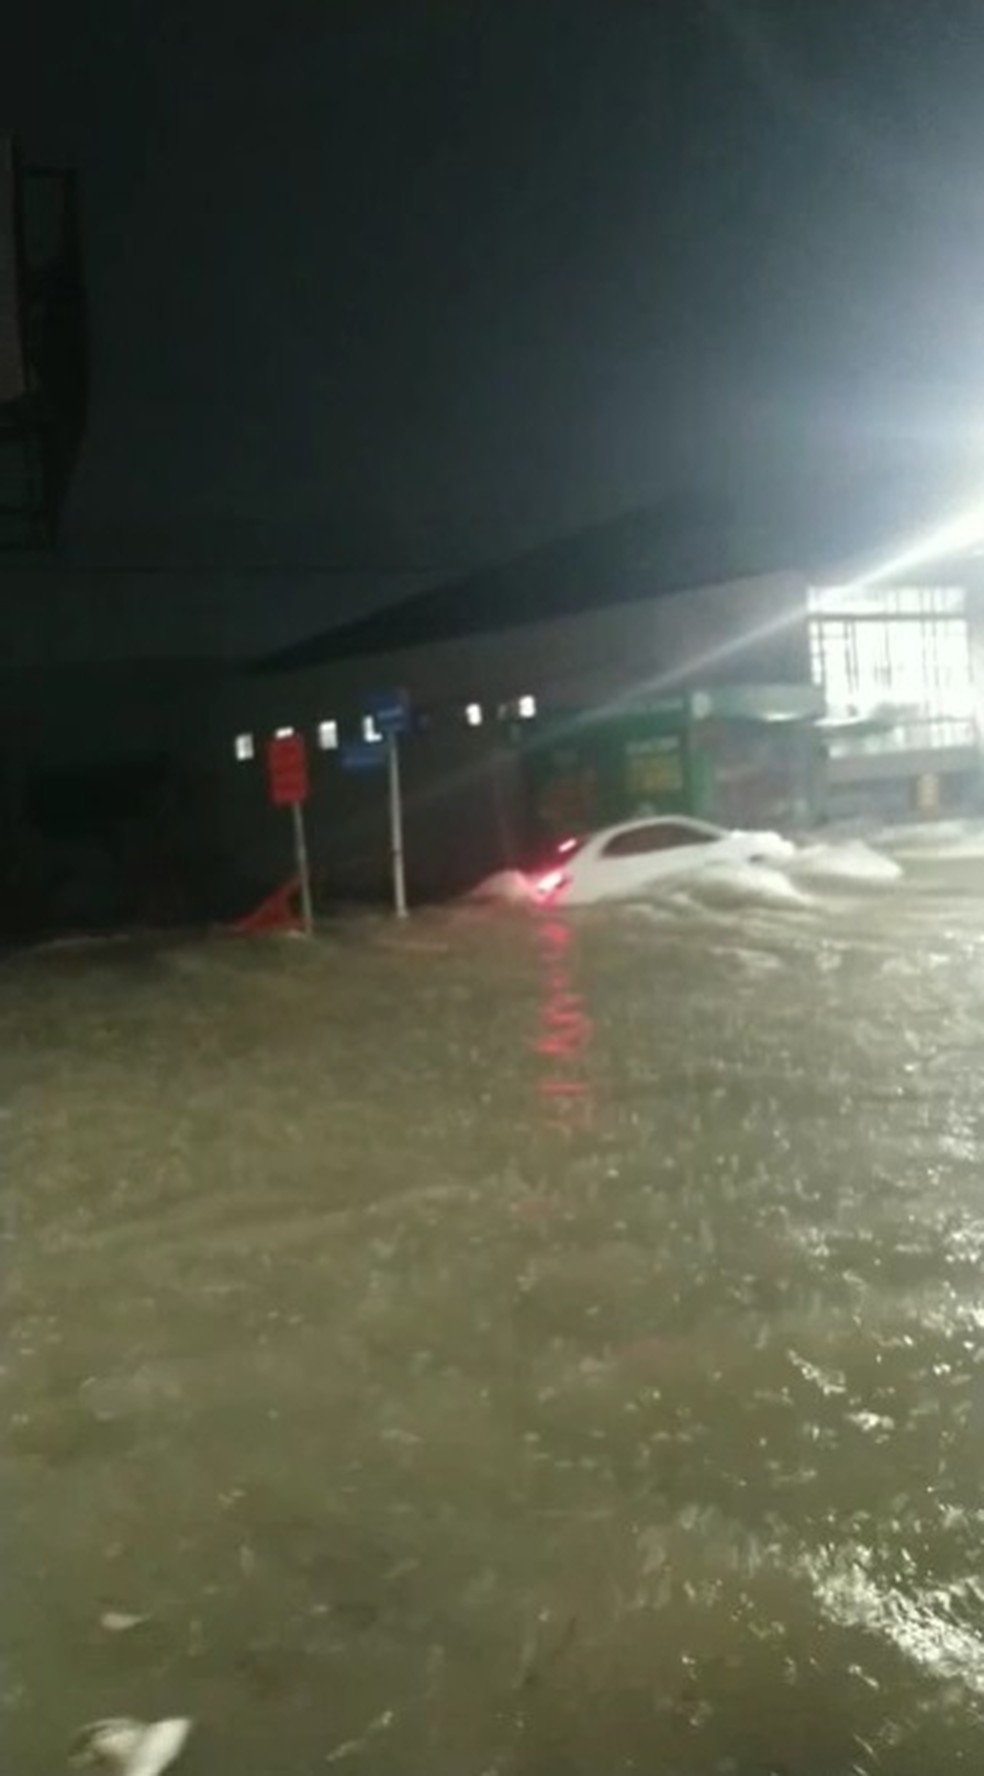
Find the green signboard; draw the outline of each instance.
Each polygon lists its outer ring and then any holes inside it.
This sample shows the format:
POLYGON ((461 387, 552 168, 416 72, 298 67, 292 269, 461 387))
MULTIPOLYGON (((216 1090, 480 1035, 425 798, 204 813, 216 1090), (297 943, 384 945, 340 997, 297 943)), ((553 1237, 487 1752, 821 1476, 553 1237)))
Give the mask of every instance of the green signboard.
POLYGON ((673 704, 559 724, 542 724, 535 743, 526 750, 525 766, 533 830, 538 839, 553 839, 630 819, 639 814, 681 812, 690 808, 686 705, 681 699, 673 704))

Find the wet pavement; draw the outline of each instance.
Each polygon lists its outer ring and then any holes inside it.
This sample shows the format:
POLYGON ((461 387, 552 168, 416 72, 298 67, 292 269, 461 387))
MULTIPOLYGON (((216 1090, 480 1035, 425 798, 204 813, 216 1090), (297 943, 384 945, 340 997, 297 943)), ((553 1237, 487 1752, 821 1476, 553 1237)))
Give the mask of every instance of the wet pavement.
POLYGON ((803 906, 734 895, 702 907, 681 893, 640 909, 562 917, 480 912, 335 926, 316 943, 211 941, 54 948, 0 971, 0 1128, 5 1282, 4 1611, 0 1680, 5 1770, 50 1776, 76 1728, 99 1715, 194 1715, 188 1776, 299 1776, 336 1767, 355 1776, 949 1776, 984 1764, 984 860, 920 858, 900 888, 828 891, 803 906))

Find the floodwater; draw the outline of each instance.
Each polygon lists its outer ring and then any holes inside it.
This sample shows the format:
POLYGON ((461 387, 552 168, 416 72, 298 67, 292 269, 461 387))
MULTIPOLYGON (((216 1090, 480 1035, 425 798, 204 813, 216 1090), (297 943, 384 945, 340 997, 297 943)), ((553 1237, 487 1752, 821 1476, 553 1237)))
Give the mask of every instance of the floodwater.
POLYGON ((76 1727, 105 1714, 194 1715, 188 1776, 618 1776, 945 1776, 984 1769, 984 859, 935 861, 927 850, 893 888, 843 885, 800 903, 753 892, 566 917, 489 911, 337 924, 316 942, 220 940, 50 949, 0 970, 0 1141, 5 1284, 4 1601, 0 1678, 5 1771, 52 1776, 76 1727))

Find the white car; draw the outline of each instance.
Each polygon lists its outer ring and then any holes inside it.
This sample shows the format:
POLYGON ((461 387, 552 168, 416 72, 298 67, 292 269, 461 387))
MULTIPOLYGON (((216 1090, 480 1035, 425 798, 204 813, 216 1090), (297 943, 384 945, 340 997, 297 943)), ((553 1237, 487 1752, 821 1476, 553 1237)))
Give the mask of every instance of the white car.
POLYGON ((627 899, 672 876, 699 873, 722 866, 781 866, 796 856, 796 845, 773 832, 730 831, 687 816, 652 816, 608 828, 581 839, 567 839, 557 846, 553 859, 530 879, 534 899, 543 906, 583 905, 610 899, 627 899))

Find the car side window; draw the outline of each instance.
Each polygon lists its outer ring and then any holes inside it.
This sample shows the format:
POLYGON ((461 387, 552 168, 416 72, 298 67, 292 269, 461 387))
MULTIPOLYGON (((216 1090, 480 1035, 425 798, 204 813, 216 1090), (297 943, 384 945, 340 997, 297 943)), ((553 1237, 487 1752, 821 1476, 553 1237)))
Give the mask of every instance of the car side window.
POLYGON ((704 832, 697 828, 674 822, 665 821, 637 825, 613 836, 605 846, 601 855, 605 859, 637 856, 683 846, 713 843, 716 835, 704 832))

